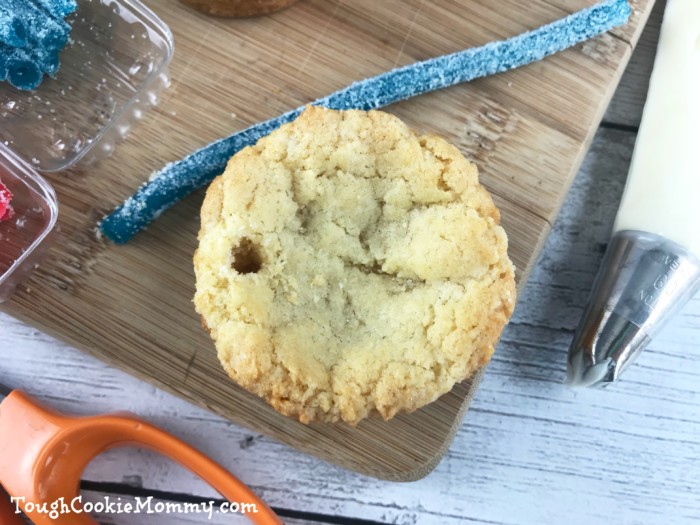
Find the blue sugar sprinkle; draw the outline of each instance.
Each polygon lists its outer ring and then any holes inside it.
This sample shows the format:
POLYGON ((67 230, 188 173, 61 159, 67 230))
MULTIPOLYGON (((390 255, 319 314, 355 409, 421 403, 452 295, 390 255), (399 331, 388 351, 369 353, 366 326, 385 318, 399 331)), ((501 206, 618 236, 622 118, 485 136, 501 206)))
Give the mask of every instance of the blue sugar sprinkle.
MULTIPOLYGON (((355 83, 311 104, 340 110, 349 109, 376 109, 417 95, 513 69, 544 58, 627 22, 631 11, 627 0, 607 0, 563 19, 516 37, 413 64, 355 83)), ((270 120, 257 124, 211 144, 174 163, 170 164, 157 173, 130 198, 104 219, 100 226, 102 233, 114 243, 124 244, 163 212, 193 191, 209 183, 224 170, 229 159, 244 147, 252 145, 278 127, 295 119, 305 108, 300 107, 270 120)))

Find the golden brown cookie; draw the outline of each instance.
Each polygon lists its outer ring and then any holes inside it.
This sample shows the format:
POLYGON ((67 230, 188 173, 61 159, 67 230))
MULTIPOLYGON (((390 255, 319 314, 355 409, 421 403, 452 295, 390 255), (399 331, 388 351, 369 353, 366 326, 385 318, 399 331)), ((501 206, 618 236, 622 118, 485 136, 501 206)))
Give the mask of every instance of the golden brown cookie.
POLYGON ((238 384, 268 401, 276 410, 305 422, 342 420, 354 424, 374 412, 391 419, 398 411, 412 411, 434 400, 487 363, 515 302, 514 268, 507 255, 507 239, 491 197, 478 182, 477 168, 442 138, 417 135, 398 119, 384 112, 336 111, 310 107, 297 119, 232 157, 224 174, 211 184, 202 207, 199 246, 194 258, 196 277, 195 305, 216 344, 220 362, 238 384))
POLYGON ((180 1, 206 14, 223 17, 246 17, 262 15, 272 13, 288 7, 297 2, 299 0, 182 0, 180 1))

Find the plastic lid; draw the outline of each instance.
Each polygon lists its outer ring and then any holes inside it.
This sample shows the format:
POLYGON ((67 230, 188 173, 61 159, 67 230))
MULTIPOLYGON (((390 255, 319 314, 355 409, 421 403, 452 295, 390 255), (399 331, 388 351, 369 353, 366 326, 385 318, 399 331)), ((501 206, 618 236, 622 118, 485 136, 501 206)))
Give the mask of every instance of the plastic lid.
POLYGON ((14 211, 11 219, 0 221, 0 303, 5 301, 11 296, 15 289, 36 267, 45 253, 50 235, 56 223, 58 212, 56 197, 52 188, 36 171, 0 143, 0 181, 12 194, 11 205, 14 211))
POLYGON ((72 24, 71 41, 60 55, 61 67, 55 79, 46 77, 36 91, 19 91, 6 82, 0 82, 0 141, 13 150, 28 163, 41 171, 59 171, 72 166, 81 159, 92 160, 109 155, 116 144, 125 138, 133 122, 139 119, 145 109, 158 103, 158 94, 167 84, 167 66, 173 54, 173 41, 171 31, 156 15, 137 0, 79 0, 78 11, 67 19, 72 24))

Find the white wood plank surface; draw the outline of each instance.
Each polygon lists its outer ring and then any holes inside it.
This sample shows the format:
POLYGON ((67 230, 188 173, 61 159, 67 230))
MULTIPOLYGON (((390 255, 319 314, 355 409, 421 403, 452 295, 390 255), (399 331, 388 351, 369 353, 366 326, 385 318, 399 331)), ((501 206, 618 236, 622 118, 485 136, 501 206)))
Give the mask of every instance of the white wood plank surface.
MULTIPOLYGON (((635 139, 633 130, 602 128, 596 138, 504 336, 466 420, 446 458, 428 478, 411 484, 391 484, 352 474, 309 457, 236 426, 109 367, 0 313, 0 379, 9 386, 20 387, 64 411, 82 414, 129 409, 196 445, 242 478, 275 507, 330 516, 340 516, 400 524, 434 524, 481 523, 520 525, 564 522, 572 525, 606 523, 663 525, 700 523, 700 360, 697 356, 700 333, 700 298, 695 298, 652 344, 620 382, 603 391, 571 390, 564 386, 567 348, 607 242, 635 139)), ((189 473, 152 453, 127 449, 105 453, 88 467, 85 478, 93 483, 121 483, 128 486, 211 498, 217 494, 189 473)), ((636 55, 634 67, 607 117, 614 125, 634 126, 639 120, 645 85, 637 80, 649 73, 654 37, 636 55)), ((143 523, 194 523, 191 517, 160 517, 143 523)), ((142 523, 127 518, 113 523, 142 523)))

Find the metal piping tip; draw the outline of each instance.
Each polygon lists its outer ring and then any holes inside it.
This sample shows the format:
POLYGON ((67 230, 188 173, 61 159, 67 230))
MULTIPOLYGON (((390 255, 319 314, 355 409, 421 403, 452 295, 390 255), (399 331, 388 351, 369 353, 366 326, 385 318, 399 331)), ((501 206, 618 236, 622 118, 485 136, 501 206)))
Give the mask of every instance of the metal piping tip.
POLYGON ((613 312, 589 309, 588 313, 580 325, 581 329, 577 331, 569 351, 567 382, 570 386, 593 387, 603 387, 617 380, 622 372, 631 364, 651 340, 641 328, 613 312))
POLYGON ((575 333, 569 352, 567 382, 570 386, 603 387, 617 380, 620 376, 648 345, 664 324, 684 306, 700 288, 700 261, 681 246, 657 235, 639 231, 622 231, 615 234, 607 250, 584 314, 575 333))
POLYGON ((570 350, 567 371, 567 378, 566 385, 573 387, 578 387, 601 388, 607 386, 614 381, 614 364, 611 360, 607 360, 601 363, 595 364, 584 362, 584 355, 585 353, 583 349, 570 350))

